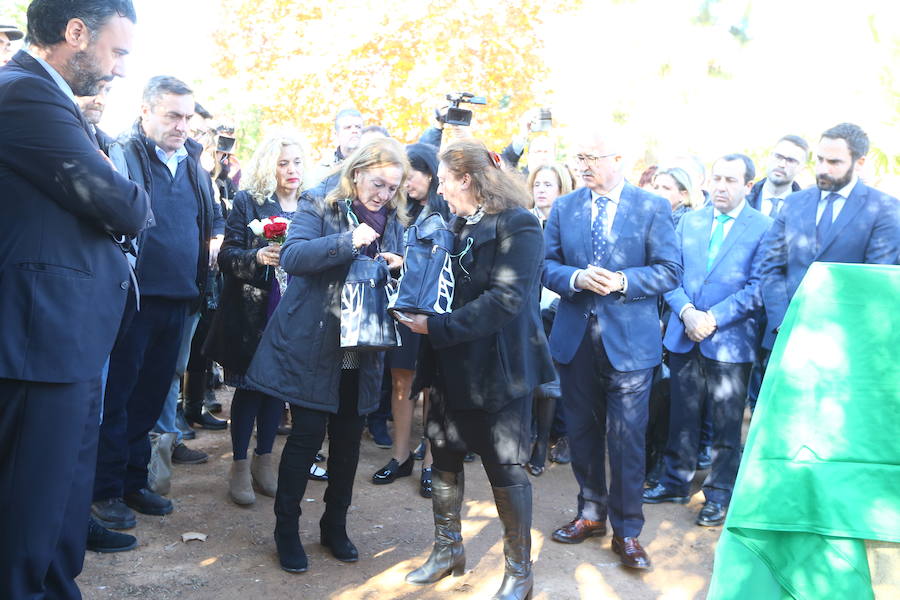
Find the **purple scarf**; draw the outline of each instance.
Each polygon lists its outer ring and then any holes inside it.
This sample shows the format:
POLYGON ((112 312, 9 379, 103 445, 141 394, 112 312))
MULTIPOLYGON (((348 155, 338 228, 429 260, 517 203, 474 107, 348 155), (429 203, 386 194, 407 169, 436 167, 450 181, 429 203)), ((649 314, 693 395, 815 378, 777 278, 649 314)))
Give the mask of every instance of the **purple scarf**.
MULTIPOLYGON (((374 212, 367 209, 359 199, 354 199, 352 203, 353 211, 359 219, 361 223, 366 223, 380 235, 378 236, 383 236, 386 226, 388 215, 388 209, 386 205, 374 212)), ((380 246, 379 240, 370 244, 360 251, 362 253, 374 259, 380 246)))

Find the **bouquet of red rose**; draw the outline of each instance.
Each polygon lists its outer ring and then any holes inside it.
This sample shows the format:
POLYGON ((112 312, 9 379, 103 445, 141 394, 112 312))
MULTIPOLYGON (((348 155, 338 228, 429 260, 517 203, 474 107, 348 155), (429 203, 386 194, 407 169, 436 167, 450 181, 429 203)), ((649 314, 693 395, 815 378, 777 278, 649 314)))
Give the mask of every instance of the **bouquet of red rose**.
MULTIPOLYGON (((272 216, 262 220, 255 219, 247 225, 255 235, 265 240, 271 245, 281 245, 285 242, 290 224, 290 220, 283 217, 272 216)), ((279 290, 283 295, 287 286, 287 275, 280 265, 275 268, 275 278, 278 282, 279 286, 279 290)))

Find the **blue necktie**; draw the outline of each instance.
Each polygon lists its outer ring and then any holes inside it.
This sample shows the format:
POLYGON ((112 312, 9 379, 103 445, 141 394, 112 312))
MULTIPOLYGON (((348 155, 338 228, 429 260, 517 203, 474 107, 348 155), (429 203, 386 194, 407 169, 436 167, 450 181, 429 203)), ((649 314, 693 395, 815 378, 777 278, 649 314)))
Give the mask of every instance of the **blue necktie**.
POLYGON ((599 266, 605 258, 607 247, 607 238, 606 234, 607 228, 607 206, 608 198, 600 196, 594 200, 597 207, 597 215, 592 224, 592 242, 593 264, 599 266))
POLYGON ((817 239, 817 247, 821 248, 833 221, 833 209, 835 200, 836 200, 842 197, 838 194, 833 192, 826 197, 826 206, 817 225, 816 235, 817 239))
POLYGON ((732 217, 726 214, 720 214, 715 217, 717 222, 710 238, 708 249, 708 258, 707 271, 711 270, 711 268, 725 238, 725 225, 732 217))

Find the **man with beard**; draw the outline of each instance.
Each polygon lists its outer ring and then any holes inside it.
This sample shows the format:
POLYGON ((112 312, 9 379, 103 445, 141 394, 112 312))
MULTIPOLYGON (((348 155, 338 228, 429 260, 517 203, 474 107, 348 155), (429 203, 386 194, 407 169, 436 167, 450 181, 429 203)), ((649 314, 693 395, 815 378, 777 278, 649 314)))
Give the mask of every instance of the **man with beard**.
POLYGON ((815 261, 849 263, 897 264, 900 259, 900 204, 897 199, 867 185, 861 180, 857 172, 865 163, 869 145, 868 137, 858 125, 842 123, 823 132, 816 151, 816 186, 788 196, 762 244, 765 252, 761 268, 763 297, 768 323, 763 342, 765 348, 771 348, 790 301, 811 263, 815 261))
POLYGON ((106 103, 106 99, 111 87, 110 83, 104 81, 96 95, 88 96, 76 97, 79 106, 85 119, 88 123, 97 140, 99 147, 106 153, 113 139, 99 128, 98 126, 104 112, 106 103))
POLYGON ((809 150, 807 142, 801 137, 794 135, 785 135, 777 143, 769 157, 767 176, 756 183, 752 188, 746 198, 747 203, 753 208, 772 218, 776 216, 788 195, 801 189, 794 179, 807 161, 809 150))
POLYGON ((150 218, 148 194, 116 172, 102 153, 74 97, 96 95, 104 83, 124 74, 124 59, 131 47, 136 14, 130 0, 33 0, 27 10, 27 49, 18 52, 0 71, 0 189, 4 189, 0 212, 0 314, 3 323, 0 339, 0 598, 82 598, 74 580, 82 568, 97 444, 102 370, 114 343, 133 281, 125 253, 127 236, 137 235, 150 218))

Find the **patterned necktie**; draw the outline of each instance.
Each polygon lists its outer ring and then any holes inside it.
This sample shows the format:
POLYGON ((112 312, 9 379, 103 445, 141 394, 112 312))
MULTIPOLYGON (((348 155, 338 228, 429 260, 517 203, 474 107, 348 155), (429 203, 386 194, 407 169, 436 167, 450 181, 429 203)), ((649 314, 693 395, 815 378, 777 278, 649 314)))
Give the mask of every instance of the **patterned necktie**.
POLYGON ((715 217, 717 222, 710 238, 708 249, 708 258, 707 271, 711 270, 711 268, 725 238, 725 224, 733 218, 726 214, 720 214, 715 217))
POLYGON ((833 209, 835 200, 836 200, 842 197, 838 194, 833 192, 826 197, 826 205, 817 225, 816 235, 817 239, 817 247, 821 248, 833 221, 833 209))
POLYGON ((607 247, 607 206, 608 198, 602 196, 595 199, 595 203, 597 208, 597 214, 592 223, 592 241, 593 265, 600 265, 605 258, 607 247))

